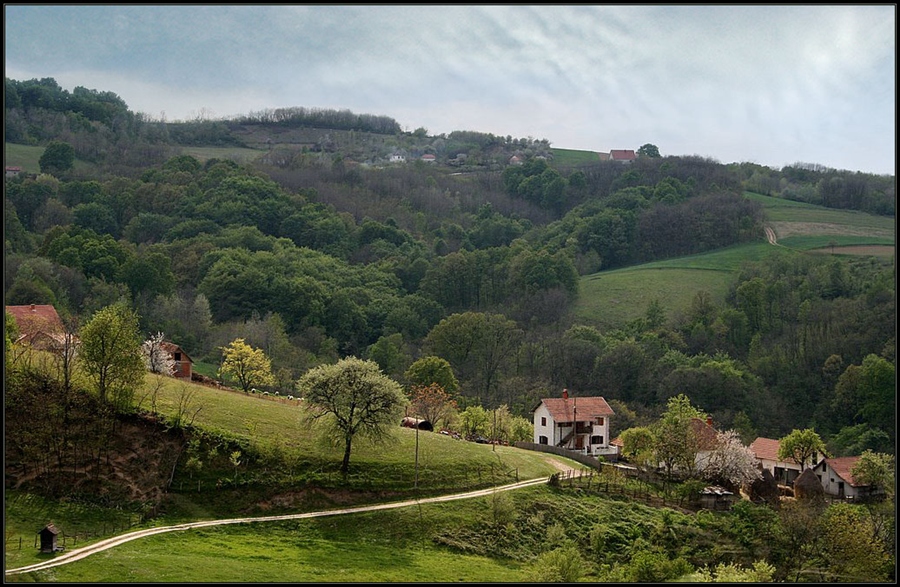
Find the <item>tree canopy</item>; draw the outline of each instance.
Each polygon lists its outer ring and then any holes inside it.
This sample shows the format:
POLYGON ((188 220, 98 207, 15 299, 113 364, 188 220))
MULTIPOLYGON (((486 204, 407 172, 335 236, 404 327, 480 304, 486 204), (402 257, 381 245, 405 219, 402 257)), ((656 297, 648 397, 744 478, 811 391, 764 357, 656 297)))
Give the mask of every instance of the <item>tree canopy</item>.
POLYGON ((383 374, 376 363, 354 357, 348 357, 329 365, 322 365, 311 369, 298 380, 297 387, 308 407, 307 416, 311 422, 322 421, 325 427, 324 432, 336 445, 343 446, 344 451, 340 471, 346 475, 349 471, 352 443, 355 438, 360 437, 376 442, 383 441, 390 437, 392 429, 398 426, 408 401, 400 385, 383 374))

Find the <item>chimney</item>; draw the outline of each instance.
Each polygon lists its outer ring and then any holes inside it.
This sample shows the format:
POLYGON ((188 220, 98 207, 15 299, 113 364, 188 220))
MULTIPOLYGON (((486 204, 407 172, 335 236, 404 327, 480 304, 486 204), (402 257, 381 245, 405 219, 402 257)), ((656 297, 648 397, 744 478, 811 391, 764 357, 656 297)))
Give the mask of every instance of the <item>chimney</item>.
POLYGON ((562 392, 562 398, 564 399, 568 399, 568 392, 566 388, 564 388, 562 392))
POLYGON ((35 304, 31 304, 30 306, 30 310, 33 314, 35 311, 35 304))
POLYGON ((706 422, 709 427, 712 427, 713 425, 713 420, 711 416, 707 416, 706 422))

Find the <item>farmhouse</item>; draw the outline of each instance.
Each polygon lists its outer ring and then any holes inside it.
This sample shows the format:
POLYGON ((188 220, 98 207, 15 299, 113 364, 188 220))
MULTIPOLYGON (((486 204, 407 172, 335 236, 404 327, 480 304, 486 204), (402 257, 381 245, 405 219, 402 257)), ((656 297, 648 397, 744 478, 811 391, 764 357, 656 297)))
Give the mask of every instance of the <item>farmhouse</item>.
POLYGON ((66 330, 54 306, 48 305, 32 304, 28 305, 6 306, 6 310, 14 319, 20 334, 15 342, 19 344, 25 344, 37 349, 52 351, 60 351, 66 348, 66 330))
POLYGON ((858 455, 849 457, 825 458, 811 469, 821 481, 825 494, 830 496, 850 499, 870 496, 875 493, 873 487, 859 483, 850 472, 859 459, 858 455))
POLYGON ((535 444, 550 445, 575 451, 592 456, 607 455, 615 455, 618 449, 610 443, 609 433, 610 423, 609 418, 615 414, 604 397, 569 397, 568 390, 564 389, 560 398, 545 398, 533 409, 534 439, 535 444))
POLYGON ((184 350, 179 346, 171 342, 163 341, 159 346, 169 354, 174 362, 172 377, 192 379, 192 360, 184 350))
POLYGON ((609 160, 619 162, 625 164, 630 163, 636 159, 636 154, 634 150, 611 150, 609 154, 609 160))
MULTIPOLYGON (((781 441, 763 437, 759 437, 750 444, 749 448, 759 461, 762 467, 772 473, 777 483, 790 486, 802 472, 800 464, 790 458, 783 461, 778 459, 778 453, 781 441)), ((822 456, 814 453, 812 457, 812 465, 814 466, 821 461, 822 456)))

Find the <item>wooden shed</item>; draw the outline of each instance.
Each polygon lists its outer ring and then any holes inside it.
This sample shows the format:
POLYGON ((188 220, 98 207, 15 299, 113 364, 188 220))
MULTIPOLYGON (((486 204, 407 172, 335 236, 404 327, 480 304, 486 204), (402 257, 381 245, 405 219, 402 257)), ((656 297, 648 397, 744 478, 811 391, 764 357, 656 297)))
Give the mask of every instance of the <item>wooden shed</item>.
POLYGON ((51 523, 50 523, 38 532, 40 536, 40 553, 52 553, 63 549, 57 545, 57 537, 59 533, 58 529, 51 523))
POLYGON ((699 500, 700 506, 706 509, 717 510, 730 510, 733 504, 738 498, 730 491, 720 486, 708 486, 699 491, 699 500))

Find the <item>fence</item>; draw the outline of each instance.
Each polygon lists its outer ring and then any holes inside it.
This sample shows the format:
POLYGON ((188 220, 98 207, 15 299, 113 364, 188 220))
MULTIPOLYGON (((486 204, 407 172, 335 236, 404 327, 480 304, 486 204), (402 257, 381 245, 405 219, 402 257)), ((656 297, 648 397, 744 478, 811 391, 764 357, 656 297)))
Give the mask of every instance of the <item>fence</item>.
MULTIPOLYGON (((76 546, 79 539, 83 542, 87 541, 93 538, 98 539, 113 536, 130 529, 140 524, 140 521, 133 521, 130 523, 123 523, 104 525, 99 529, 89 530, 77 530, 71 534, 61 531, 57 538, 57 545, 63 547, 72 546, 76 546)), ((40 549, 40 544, 39 533, 35 533, 32 546, 28 546, 28 543, 32 541, 21 536, 6 536, 5 541, 5 550, 21 550, 24 548, 29 548, 40 549)))

